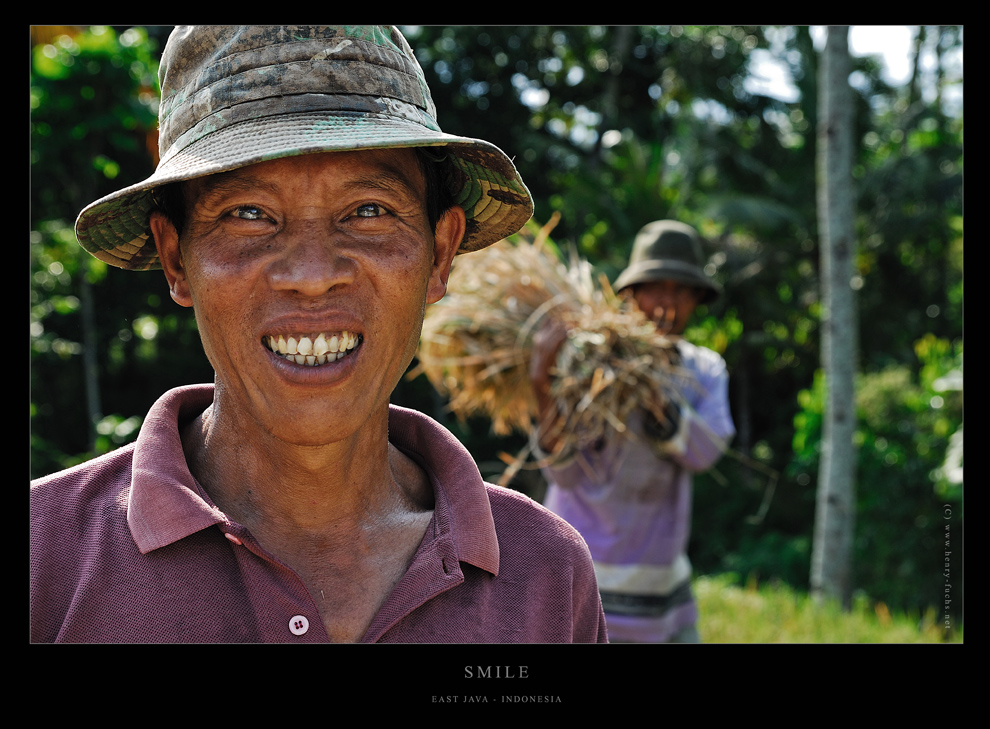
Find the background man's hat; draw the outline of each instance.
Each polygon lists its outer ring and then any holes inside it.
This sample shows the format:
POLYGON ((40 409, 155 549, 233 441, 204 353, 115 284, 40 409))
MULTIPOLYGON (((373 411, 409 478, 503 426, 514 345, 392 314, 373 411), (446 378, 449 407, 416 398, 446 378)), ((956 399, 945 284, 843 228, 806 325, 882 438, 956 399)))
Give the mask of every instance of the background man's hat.
POLYGON ((703 270, 703 256, 700 240, 696 230, 690 226, 675 221, 661 220, 646 225, 637 234, 628 266, 617 278, 613 288, 618 291, 636 284, 662 280, 671 280, 697 287, 704 291, 701 303, 710 303, 720 295, 720 289, 703 270))
POLYGON ((445 134, 436 123, 436 110, 422 70, 405 38, 392 26, 178 26, 171 34, 161 60, 159 79, 162 94, 159 116, 160 165, 150 178, 100 199, 82 211, 76 223, 77 240, 88 252, 112 265, 137 271, 160 268, 149 224, 153 189, 166 183, 187 180, 277 158, 320 152, 382 148, 433 147, 449 156, 455 169, 452 196, 466 212, 467 230, 458 253, 479 250, 519 230, 533 214, 533 200, 511 161, 499 148, 485 141, 445 134))

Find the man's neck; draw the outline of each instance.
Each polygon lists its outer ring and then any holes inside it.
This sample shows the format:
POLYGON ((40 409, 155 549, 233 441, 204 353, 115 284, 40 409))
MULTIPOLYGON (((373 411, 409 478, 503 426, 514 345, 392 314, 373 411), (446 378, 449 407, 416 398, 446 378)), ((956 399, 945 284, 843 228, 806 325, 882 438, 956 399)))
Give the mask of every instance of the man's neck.
POLYGON ((191 471, 216 505, 235 521, 247 527, 260 540, 289 544, 296 540, 323 539, 330 533, 344 540, 364 531, 371 524, 386 524, 393 519, 432 508, 432 489, 424 471, 387 441, 387 413, 383 425, 338 442, 321 445, 299 445, 286 442, 243 423, 225 422, 224 413, 214 404, 183 431, 183 446, 191 471))
POLYGON ((190 470, 218 507, 233 520, 245 526, 264 549, 295 572, 307 588, 319 610, 328 636, 335 642, 359 642, 387 598, 407 570, 432 518, 433 490, 425 471, 387 441, 387 416, 365 442, 360 437, 320 446, 287 444, 268 433, 260 435, 242 423, 225 421, 215 404, 183 430, 183 446, 190 470))

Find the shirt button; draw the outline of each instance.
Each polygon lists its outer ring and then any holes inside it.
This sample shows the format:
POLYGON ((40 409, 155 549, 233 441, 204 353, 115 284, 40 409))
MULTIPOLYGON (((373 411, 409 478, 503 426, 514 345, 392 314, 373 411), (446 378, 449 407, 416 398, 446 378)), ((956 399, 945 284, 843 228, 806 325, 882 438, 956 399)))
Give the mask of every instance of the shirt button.
POLYGON ((289 622, 289 628, 291 633, 298 636, 307 633, 309 626, 309 621, 304 615, 296 615, 291 618, 289 622))

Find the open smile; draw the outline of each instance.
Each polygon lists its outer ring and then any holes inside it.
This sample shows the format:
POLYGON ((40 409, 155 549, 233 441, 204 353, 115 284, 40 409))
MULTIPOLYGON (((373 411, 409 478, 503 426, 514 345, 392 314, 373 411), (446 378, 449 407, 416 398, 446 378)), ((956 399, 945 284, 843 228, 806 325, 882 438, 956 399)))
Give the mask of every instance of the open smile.
POLYGON ((322 332, 316 335, 266 335, 263 339, 266 346, 275 354, 291 362, 306 366, 317 366, 334 362, 352 353, 362 342, 362 336, 346 331, 328 334, 322 332))

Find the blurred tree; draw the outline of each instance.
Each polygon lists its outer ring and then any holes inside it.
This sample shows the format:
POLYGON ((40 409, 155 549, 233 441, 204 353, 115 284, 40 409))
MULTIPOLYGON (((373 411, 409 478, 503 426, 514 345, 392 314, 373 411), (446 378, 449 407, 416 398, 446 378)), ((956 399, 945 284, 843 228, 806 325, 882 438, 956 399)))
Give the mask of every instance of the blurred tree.
POLYGON ((822 337, 822 357, 828 391, 822 433, 822 446, 812 558, 811 585, 815 597, 837 599, 847 608, 852 605, 851 556, 855 518, 855 454, 852 437, 855 429, 854 379, 857 369, 858 350, 854 292, 852 288, 853 266, 857 245, 854 233, 854 196, 851 170, 853 159, 853 121, 852 96, 848 81, 850 65, 848 45, 849 28, 845 26, 828 27, 819 88, 818 200, 821 237, 822 337))
MULTIPOLYGON (((109 28, 99 27, 88 31, 66 26, 32 28, 34 39, 31 84, 31 106, 32 220, 45 222, 32 232, 33 293, 32 352, 36 375, 50 352, 63 359, 67 353, 81 352, 83 359, 82 375, 87 406, 89 446, 95 448, 96 428, 102 414, 96 355, 98 333, 93 308, 92 284, 103 276, 105 268, 74 245, 74 236, 63 221, 84 205, 111 190, 119 173, 133 173, 147 165, 146 142, 155 138, 147 133, 155 127, 156 100, 153 88, 155 65, 142 33, 134 31, 120 39, 109 28), (54 334, 50 314, 76 315, 83 340, 77 344, 54 334), (45 289, 54 294, 60 306, 50 308, 37 294, 45 289), (71 279, 78 296, 58 291, 71 279)), ((37 379, 34 387, 45 387, 37 379)))
POLYGON ((163 384, 210 380, 191 316, 161 297, 166 285, 160 272, 108 276, 107 267, 76 245, 72 228, 76 215, 87 203, 150 174, 157 161, 157 43, 142 29, 66 26, 33 26, 31 80, 31 381, 32 475, 40 475, 103 452, 135 437, 137 425, 163 384))

